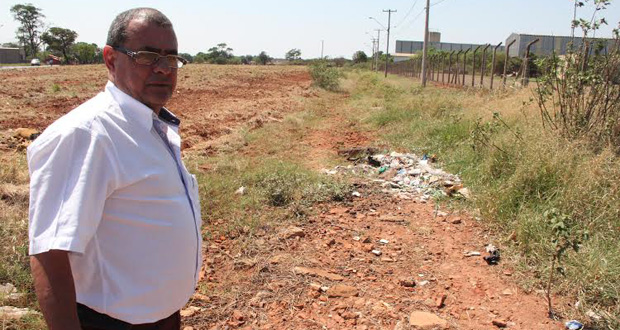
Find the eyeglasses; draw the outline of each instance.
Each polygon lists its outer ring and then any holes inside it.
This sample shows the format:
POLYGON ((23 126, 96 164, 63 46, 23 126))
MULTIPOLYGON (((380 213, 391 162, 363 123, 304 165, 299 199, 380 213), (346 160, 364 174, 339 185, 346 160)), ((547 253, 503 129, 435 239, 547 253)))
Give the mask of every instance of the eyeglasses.
POLYGON ((181 67, 189 61, 179 56, 175 55, 161 55, 157 53, 148 51, 131 51, 122 47, 111 47, 115 50, 123 53, 127 55, 133 59, 137 64, 144 65, 152 65, 158 62, 160 58, 165 58, 166 62, 171 69, 176 69, 181 67))

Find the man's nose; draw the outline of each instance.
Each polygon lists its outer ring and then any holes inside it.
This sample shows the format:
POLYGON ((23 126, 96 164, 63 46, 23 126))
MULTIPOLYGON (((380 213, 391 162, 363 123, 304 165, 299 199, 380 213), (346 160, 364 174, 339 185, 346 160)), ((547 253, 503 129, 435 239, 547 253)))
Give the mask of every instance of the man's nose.
POLYGON ((170 73, 172 70, 168 61, 166 57, 161 57, 153 64, 154 68, 152 69, 156 72, 166 74, 170 73))

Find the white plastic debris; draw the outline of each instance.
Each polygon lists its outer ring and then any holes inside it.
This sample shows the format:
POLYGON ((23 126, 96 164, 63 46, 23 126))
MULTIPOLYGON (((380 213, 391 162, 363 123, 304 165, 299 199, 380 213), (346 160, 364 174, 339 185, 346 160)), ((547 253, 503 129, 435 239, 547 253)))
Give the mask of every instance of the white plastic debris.
POLYGON ((372 253, 376 255, 377 256, 381 256, 382 254, 383 253, 379 250, 372 250, 372 253))
POLYGON ((243 186, 241 187, 235 191, 235 194, 240 195, 244 195, 246 190, 246 187, 243 186))
POLYGON ((390 242, 386 239, 382 239, 378 242, 380 243, 383 244, 387 244, 390 242))
POLYGON ((467 257, 477 256, 481 256, 481 253, 477 251, 469 251, 464 253, 464 255, 467 257))
POLYGON ((352 196, 356 197, 360 197, 362 196, 361 193, 357 192, 358 191, 353 191, 352 194, 352 196))

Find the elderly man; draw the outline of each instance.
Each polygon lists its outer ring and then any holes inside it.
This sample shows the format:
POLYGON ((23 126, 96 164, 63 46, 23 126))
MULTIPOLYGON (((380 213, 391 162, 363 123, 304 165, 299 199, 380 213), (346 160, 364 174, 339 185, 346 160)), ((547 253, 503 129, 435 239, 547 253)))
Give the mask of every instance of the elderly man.
POLYGON ((32 272, 41 309, 50 329, 180 329, 179 310, 194 293, 201 261, 201 221, 197 182, 181 162, 179 127, 180 120, 164 107, 175 89, 178 68, 186 62, 178 56, 177 41, 171 22, 159 11, 148 8, 137 8, 122 13, 112 22, 104 52, 109 81, 102 92, 50 125, 27 150, 31 180, 30 217, 29 235, 32 272))

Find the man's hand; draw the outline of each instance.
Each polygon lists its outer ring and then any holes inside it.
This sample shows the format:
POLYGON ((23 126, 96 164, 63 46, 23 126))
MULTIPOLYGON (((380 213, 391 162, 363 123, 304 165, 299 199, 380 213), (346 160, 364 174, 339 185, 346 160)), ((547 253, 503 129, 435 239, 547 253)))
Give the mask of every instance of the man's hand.
POLYGON ((77 313, 75 287, 68 256, 68 251, 52 250, 47 252, 35 255, 30 258, 31 269, 34 281, 36 294, 43 314, 50 330, 81 330, 77 313))

